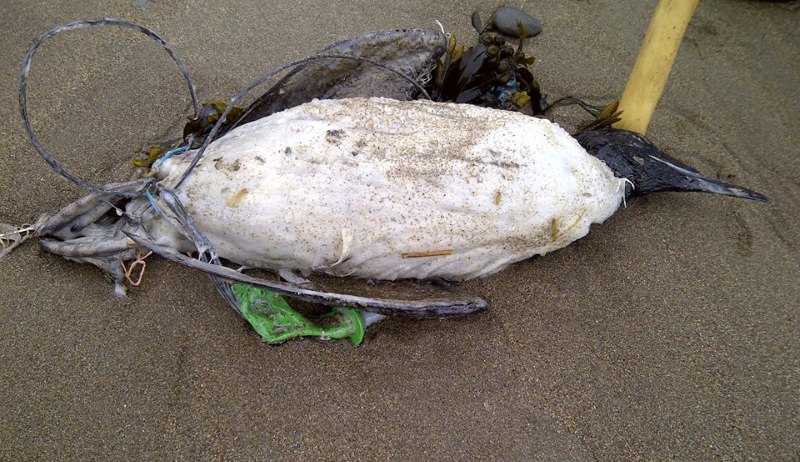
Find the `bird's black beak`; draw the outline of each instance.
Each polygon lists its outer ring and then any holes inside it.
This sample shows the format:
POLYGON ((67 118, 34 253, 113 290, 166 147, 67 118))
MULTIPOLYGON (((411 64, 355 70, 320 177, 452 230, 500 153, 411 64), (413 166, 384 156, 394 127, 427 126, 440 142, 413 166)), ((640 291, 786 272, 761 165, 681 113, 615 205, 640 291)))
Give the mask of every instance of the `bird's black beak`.
POLYGON ((575 137, 590 154, 601 160, 612 169, 617 177, 628 179, 633 185, 626 185, 626 195, 641 195, 653 192, 668 191, 697 191, 731 196, 760 201, 769 201, 768 196, 705 176, 696 170, 666 155, 642 135, 630 131, 605 128, 582 132, 575 137))

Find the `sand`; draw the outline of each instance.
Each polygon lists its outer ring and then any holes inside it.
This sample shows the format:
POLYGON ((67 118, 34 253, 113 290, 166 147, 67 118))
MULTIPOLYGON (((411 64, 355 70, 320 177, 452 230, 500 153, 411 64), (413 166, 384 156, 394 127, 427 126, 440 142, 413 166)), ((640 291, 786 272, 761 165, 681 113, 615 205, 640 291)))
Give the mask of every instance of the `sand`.
MULTIPOLYGON (((800 224, 800 135, 800 12, 796 3, 707 0, 699 5, 648 134, 662 149, 706 173, 765 193, 773 199, 767 204, 701 194, 661 194, 635 200, 584 239, 560 251, 514 265, 500 274, 458 287, 492 301, 492 311, 461 319, 422 321, 392 319, 370 330, 363 347, 306 340, 268 347, 220 300, 205 276, 155 258, 149 261, 143 286, 118 300, 99 269, 66 261, 27 243, 0 263, 0 459, 5 460, 607 460, 797 460, 800 456, 800 261, 798 251, 800 224)), ((261 73, 361 31, 434 25, 435 18, 470 43, 469 15, 476 7, 486 19, 498 3, 394 1, 356 2, 192 2, 136 1, 7 2, 2 15, 0 102, 6 109, 0 141, 0 222, 24 224, 79 197, 82 192, 52 172, 30 147, 18 115, 17 88, 22 56, 37 34, 74 19, 111 16, 138 21, 164 35, 188 63, 203 100, 226 99, 261 73)), ((132 147, 168 136, 182 125, 189 99, 175 67, 159 47, 126 30, 92 30, 62 35, 42 47, 33 65, 30 91, 31 115, 45 145, 74 173, 96 184, 129 177, 132 147)), ((544 32, 532 42, 536 74, 550 98, 569 94, 604 103, 620 95, 656 1, 550 1, 522 5, 544 24, 544 32)), ((568 127, 582 115, 569 110, 561 116, 568 127)))

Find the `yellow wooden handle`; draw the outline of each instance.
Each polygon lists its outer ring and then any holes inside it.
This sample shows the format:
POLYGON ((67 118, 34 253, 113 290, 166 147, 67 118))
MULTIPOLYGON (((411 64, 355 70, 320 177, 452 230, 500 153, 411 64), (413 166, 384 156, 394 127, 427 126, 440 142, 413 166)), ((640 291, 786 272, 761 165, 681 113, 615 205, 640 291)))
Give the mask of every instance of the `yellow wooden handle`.
POLYGON ((685 31, 699 0, 660 0, 656 8, 620 102, 619 110, 623 111, 622 120, 613 126, 645 134, 651 117, 661 95, 685 31))

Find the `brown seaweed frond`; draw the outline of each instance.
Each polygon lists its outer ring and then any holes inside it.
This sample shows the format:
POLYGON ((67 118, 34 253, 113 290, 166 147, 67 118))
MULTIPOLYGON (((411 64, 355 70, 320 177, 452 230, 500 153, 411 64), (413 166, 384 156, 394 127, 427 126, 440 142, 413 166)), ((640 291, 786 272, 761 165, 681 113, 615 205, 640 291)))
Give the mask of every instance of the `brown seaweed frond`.
POLYGON ((621 120, 622 111, 618 111, 619 105, 619 100, 615 100, 602 108, 595 116, 595 120, 585 125, 578 130, 579 133, 604 127, 608 127, 621 120))

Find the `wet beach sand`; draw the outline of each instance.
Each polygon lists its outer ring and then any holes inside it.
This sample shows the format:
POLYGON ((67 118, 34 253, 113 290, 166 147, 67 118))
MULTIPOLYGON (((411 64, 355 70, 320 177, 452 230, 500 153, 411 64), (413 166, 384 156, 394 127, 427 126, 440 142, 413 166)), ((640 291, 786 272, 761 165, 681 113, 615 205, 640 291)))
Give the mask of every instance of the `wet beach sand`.
MULTIPOLYGON (((466 318, 423 321, 393 319, 369 330, 364 346, 303 340, 269 347, 225 305, 205 276, 155 258, 148 261, 144 284, 120 300, 99 270, 51 255, 29 242, 0 263, 0 460, 665 460, 797 460, 800 456, 800 161, 800 36, 798 3, 705 0, 699 5, 647 134, 660 148, 703 172, 768 194, 769 204, 701 194, 662 194, 634 200, 581 241, 547 256, 522 262, 492 277, 464 284, 457 289, 491 300, 491 311, 466 318)), ((188 64, 202 100, 227 99, 260 74, 331 43, 368 30, 434 26, 436 18, 466 43, 474 43, 468 15, 477 8, 485 19, 499 3, 423 2, 250 2, 94 1, 7 2, 2 18, 0 100, 6 114, 0 121, 0 222, 22 224, 78 198, 83 193, 50 170, 29 145, 18 112, 18 79, 23 56, 36 35, 71 20, 110 16, 145 24, 165 37, 188 64)), ((44 45, 33 63, 30 87, 30 113, 43 142, 70 171, 96 184, 132 176, 132 147, 174 135, 188 115, 188 96, 177 70, 160 47, 131 31, 108 28, 65 33, 44 45)), ((550 100, 570 94, 601 104, 620 96, 656 1, 541 1, 521 5, 542 21, 545 31, 528 46, 537 59, 533 69, 550 100)), ((557 114, 564 125, 572 128, 584 115, 570 110, 557 114)))

